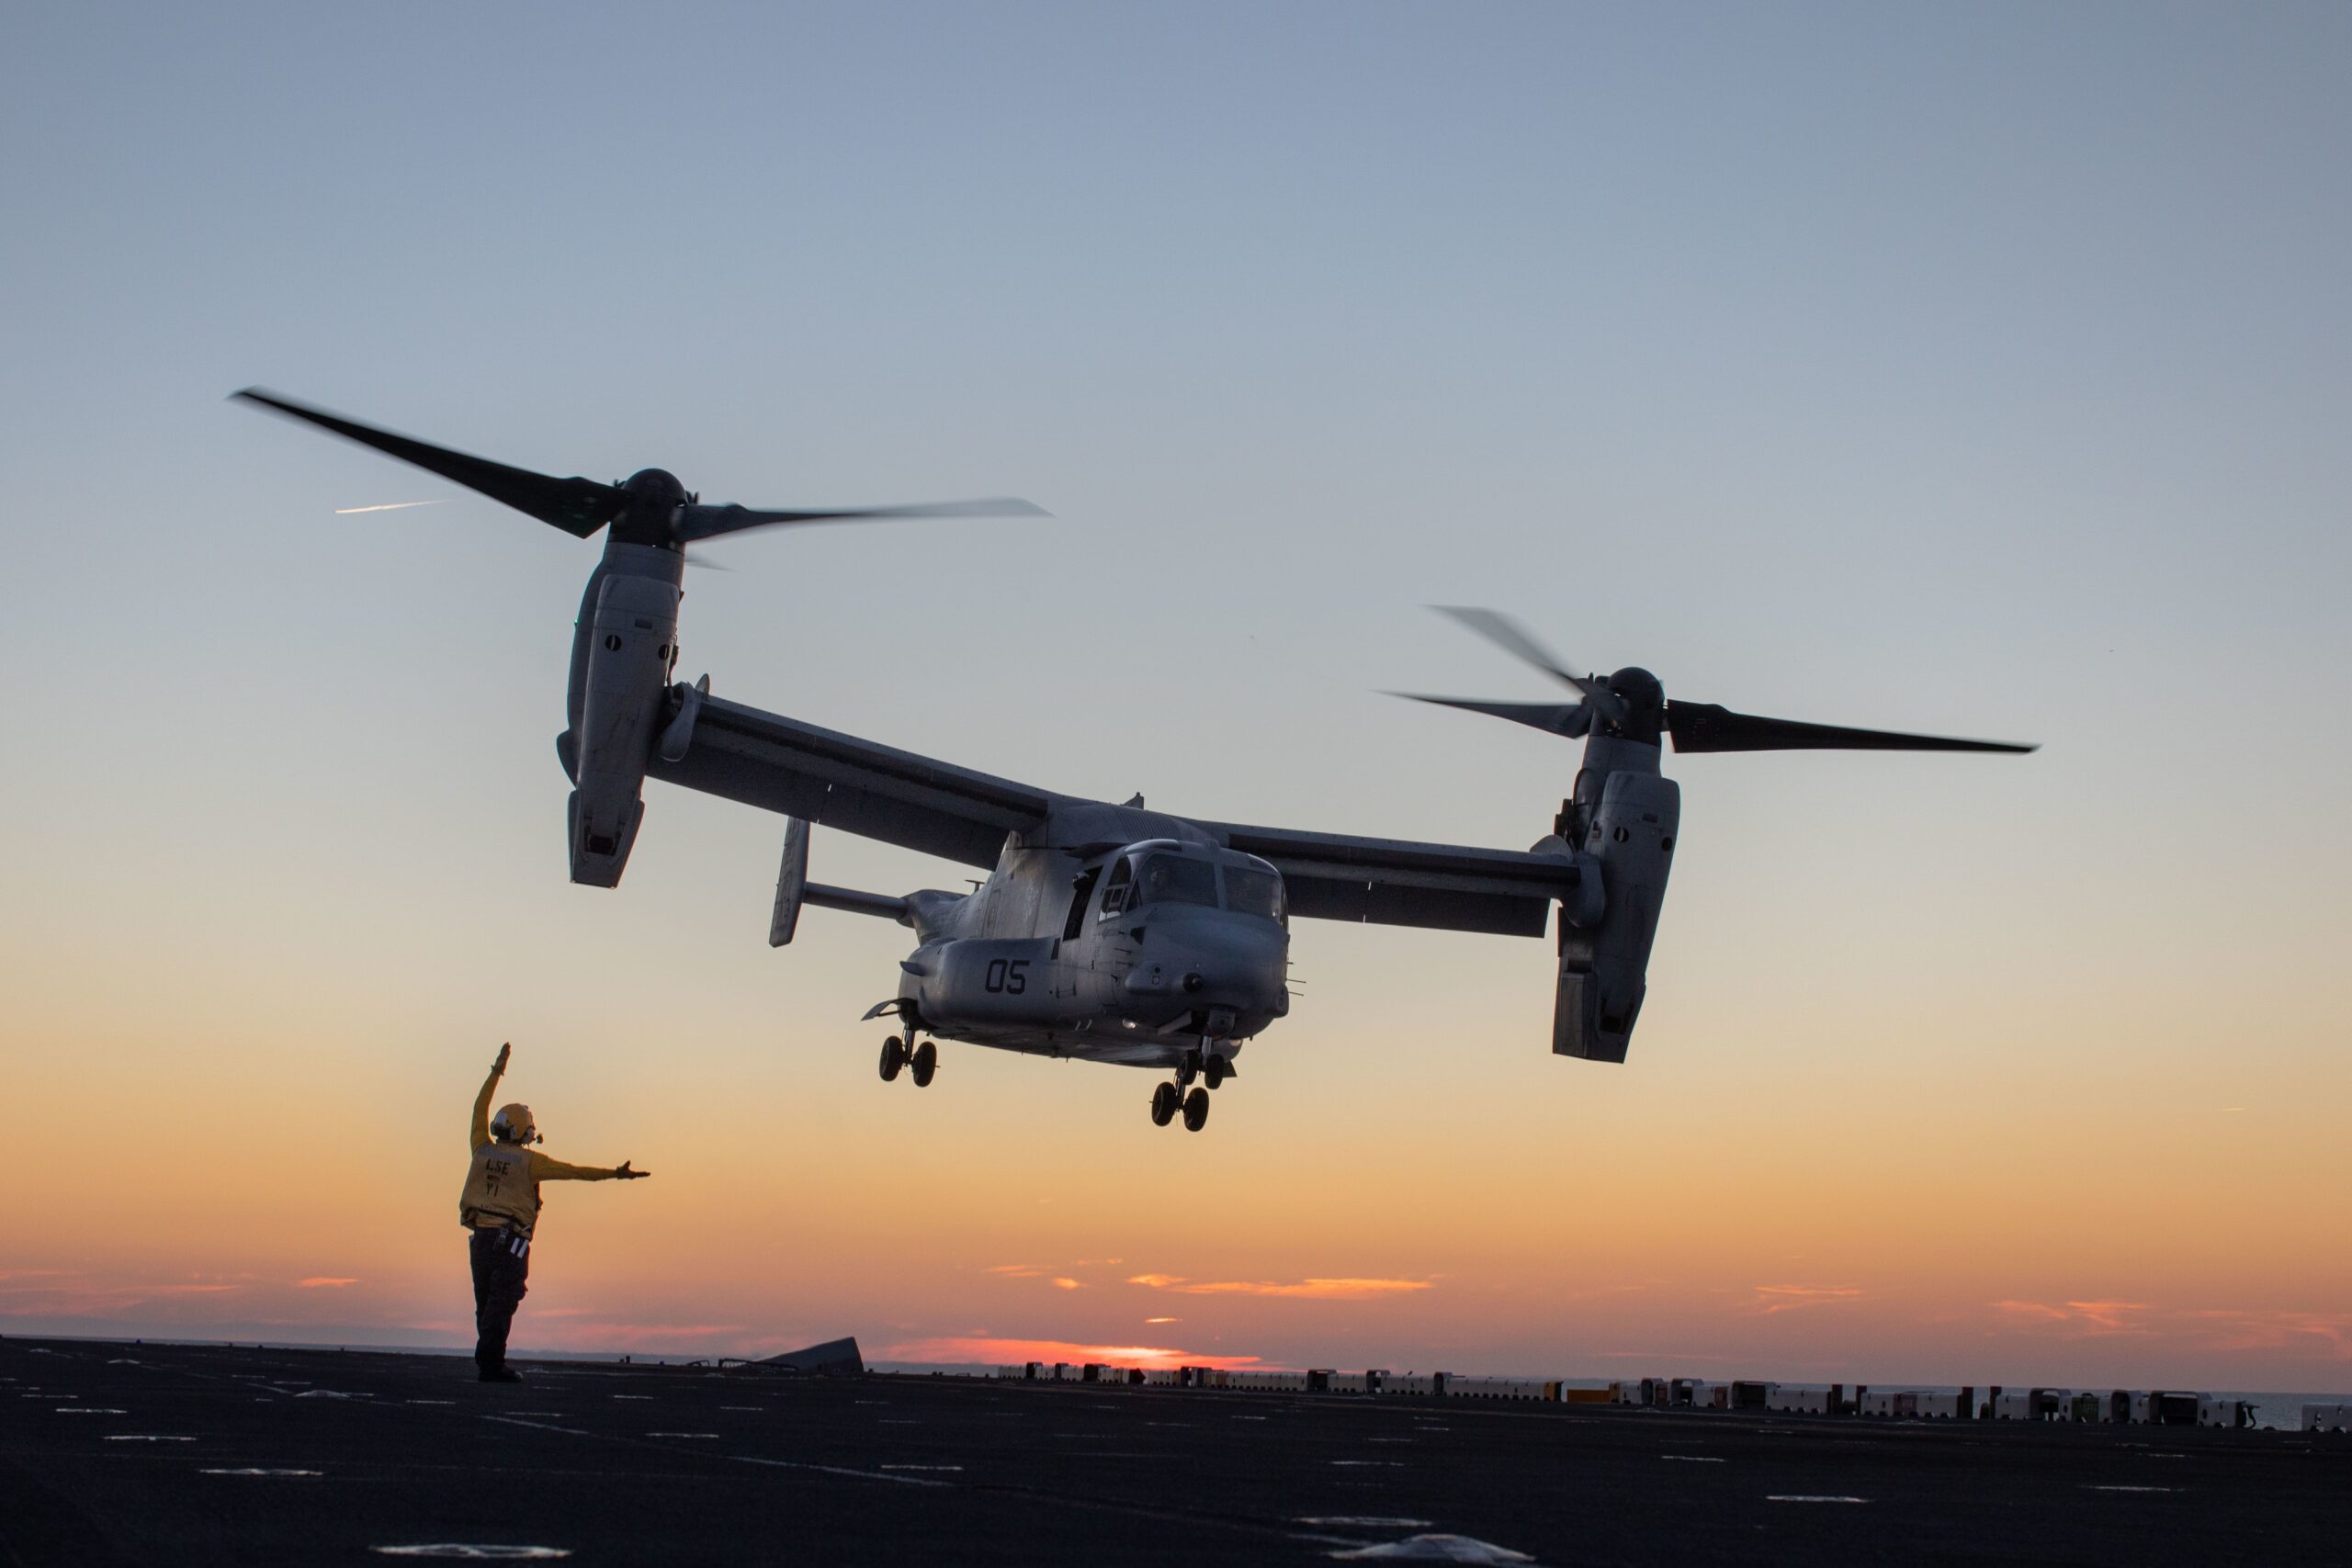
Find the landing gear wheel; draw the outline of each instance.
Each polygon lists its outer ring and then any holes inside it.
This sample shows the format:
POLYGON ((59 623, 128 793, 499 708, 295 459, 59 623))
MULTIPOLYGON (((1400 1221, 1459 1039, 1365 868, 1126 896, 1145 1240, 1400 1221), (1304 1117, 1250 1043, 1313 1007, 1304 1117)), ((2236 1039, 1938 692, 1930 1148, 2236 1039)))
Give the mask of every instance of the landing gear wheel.
POLYGON ((1204 1124, 1209 1114, 1210 1101, 1207 1089, 1196 1087, 1185 1098, 1183 1103, 1183 1122, 1188 1131, 1198 1132, 1204 1124))
POLYGON ((1163 1081, 1155 1087, 1150 1104, 1150 1115, 1154 1125, 1165 1127, 1173 1120, 1180 1107, 1181 1094, 1174 1083, 1163 1081))
POLYGON ((906 1046, 899 1037, 894 1035, 887 1038, 882 1047, 878 1066, 880 1078, 886 1082, 894 1081, 907 1063, 909 1055, 906 1046))
POLYGON ((1203 1071, 1204 1079, 1208 1089, 1213 1089, 1219 1088, 1228 1076, 1228 1067, 1222 1057, 1213 1056, 1207 1060, 1203 1071))
POLYGON ((934 1075, 937 1063, 937 1054, 934 1042, 925 1041, 913 1050, 910 1059, 911 1074, 914 1084, 919 1088, 928 1087, 934 1075))

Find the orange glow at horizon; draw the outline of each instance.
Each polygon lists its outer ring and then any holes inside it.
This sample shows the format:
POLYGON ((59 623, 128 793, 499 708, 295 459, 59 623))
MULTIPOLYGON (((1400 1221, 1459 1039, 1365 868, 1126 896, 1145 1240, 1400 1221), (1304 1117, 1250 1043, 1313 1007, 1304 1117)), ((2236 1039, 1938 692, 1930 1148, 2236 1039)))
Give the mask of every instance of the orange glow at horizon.
MULTIPOLYGON (((930 1089, 879 1085, 854 1021, 877 960, 866 926, 817 923, 793 946, 788 984, 757 955, 676 995, 658 1048, 642 1034, 643 978, 625 964, 582 969, 574 953, 630 911, 522 886, 520 911, 454 909, 447 931, 372 930, 367 944, 303 947, 310 911, 255 905, 185 934, 204 954, 154 964, 151 987, 122 987, 96 939, 21 922, 7 935, 35 954, 4 981, 20 1049, 0 1121, 17 1189, 0 1222, 0 1331, 464 1344, 471 1307, 455 1210, 468 1107, 501 1037, 517 1040, 504 1094, 535 1106, 559 1158, 651 1168, 648 1182, 550 1185, 517 1348, 750 1356, 856 1333, 871 1353, 952 1345, 959 1360, 1081 1359, 1606 1376, 1669 1371, 1815 1381, 2028 1382, 2327 1390, 2352 1387, 2352 1227, 2340 1199, 2330 1087, 2352 1089, 2329 1012, 2306 998, 2267 1000, 2268 1056, 2216 1058, 2196 992, 2119 989, 2110 1018, 2034 987, 1980 996, 1939 959, 1856 986, 1829 1022, 1813 1022, 1770 933, 1715 934, 1706 964, 1664 949, 1639 1060, 1621 1069, 1557 1061, 1539 1049, 1547 998, 1512 944, 1365 928, 1302 928, 1317 1002, 1250 1048, 1203 1134, 1163 1133, 1144 1117, 1148 1075, 952 1048, 930 1089), (2003 1042, 2021 1008, 2066 1041, 2003 1042), (443 977, 417 997, 398 977, 431 968, 443 977), (1432 984, 1401 992, 1385 978, 1418 968, 1432 984)), ((717 877, 676 846, 631 871, 641 904, 694 910, 710 904, 669 885, 717 877)), ((1711 935, 1702 872, 1668 933, 1694 946, 1711 935)), ((679 944, 730 953, 720 912, 686 916, 679 944)))
POLYGON ((1153 1371, 1171 1370, 1184 1366, 1203 1366, 1226 1370, 1263 1367, 1260 1358, 1215 1355, 1160 1347, 1078 1344, 1061 1340, 948 1337, 914 1340, 888 1347, 881 1356, 884 1360, 992 1365, 1017 1364, 1030 1361, 1103 1364, 1153 1371))
POLYGON ((1363 1300, 1430 1289, 1430 1281, 1423 1280, 1311 1279, 1292 1282, 1270 1281, 1189 1281, 1180 1277, 1164 1275, 1141 1275, 1129 1278, 1126 1283, 1189 1294, 1217 1295, 1247 1295, 1320 1300, 1363 1300))

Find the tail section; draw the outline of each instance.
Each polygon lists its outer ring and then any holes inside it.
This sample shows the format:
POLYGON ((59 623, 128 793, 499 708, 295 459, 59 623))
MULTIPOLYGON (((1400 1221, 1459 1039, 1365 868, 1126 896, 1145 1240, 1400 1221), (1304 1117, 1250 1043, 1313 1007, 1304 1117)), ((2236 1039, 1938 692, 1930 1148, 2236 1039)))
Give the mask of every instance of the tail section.
POLYGON ((796 931, 799 911, 804 906, 876 916, 910 926, 915 923, 910 899, 811 883, 807 878, 809 824, 802 818, 788 818, 769 937, 772 948, 789 944, 796 931))

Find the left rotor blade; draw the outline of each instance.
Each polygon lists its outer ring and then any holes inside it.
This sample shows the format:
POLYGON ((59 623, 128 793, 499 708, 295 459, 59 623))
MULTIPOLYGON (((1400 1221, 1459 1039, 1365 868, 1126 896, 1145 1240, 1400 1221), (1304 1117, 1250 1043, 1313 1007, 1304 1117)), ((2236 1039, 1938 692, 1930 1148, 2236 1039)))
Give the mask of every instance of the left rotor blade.
POLYGON ((1014 498, 993 498, 961 502, 812 511, 757 510, 736 505, 719 506, 689 504, 681 508, 673 532, 681 542, 690 542, 763 527, 842 521, 962 517, 1048 516, 1046 512, 1029 502, 1014 498))
POLYGON ((1743 714, 1714 705, 1669 701, 1667 724, 1677 753, 1830 749, 2030 753, 2039 745, 1925 736, 1805 723, 1743 714))
POLYGON ((1548 704, 1494 702, 1388 691, 1388 695, 1496 716, 1532 727, 1557 736, 1574 738, 1583 736, 1591 726, 1591 709, 1587 704, 1548 704))
POLYGON ((1612 721, 1623 716, 1623 703, 1596 675, 1578 675, 1570 670, 1513 619, 1490 609, 1469 606, 1432 605, 1434 609, 1578 693, 1612 721))
POLYGON ((579 477, 560 479, 493 462, 375 428, 255 389, 245 389, 232 396, 318 426, 444 477, 578 537, 588 538, 623 510, 628 496, 619 489, 579 477))

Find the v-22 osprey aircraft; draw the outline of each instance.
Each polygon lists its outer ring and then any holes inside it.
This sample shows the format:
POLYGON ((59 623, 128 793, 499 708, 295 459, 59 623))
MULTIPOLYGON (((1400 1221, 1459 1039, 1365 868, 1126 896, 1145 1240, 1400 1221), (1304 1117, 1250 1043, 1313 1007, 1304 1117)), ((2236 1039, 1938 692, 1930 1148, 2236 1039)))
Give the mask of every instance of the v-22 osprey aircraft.
POLYGON ((884 917, 915 932, 894 992, 864 1016, 897 1020, 880 1052, 880 1077, 932 1082, 942 1041, 1166 1071, 1149 1100, 1152 1122, 1201 1130, 1244 1044, 1288 1012, 1288 920, 1306 917, 1541 938, 1559 907, 1553 1051, 1563 1055, 1622 1064, 1645 993, 1645 971, 1677 845, 1679 787, 1660 772, 1664 741, 1681 752, 1839 748, 2015 752, 2033 747, 1794 723, 1668 699, 1657 677, 1639 668, 1577 675, 1506 617, 1480 609, 1447 613, 1568 689, 1569 702, 1507 703, 1419 696, 1584 741, 1583 763, 1548 835, 1521 852, 1211 821, 1054 793, 728 701, 674 679, 686 547, 751 528, 884 518, 1040 514, 1029 502, 1003 500, 892 507, 788 511, 707 505, 659 468, 608 484, 512 468, 405 437, 254 389, 234 395, 437 473, 582 539, 606 532, 576 620, 560 760, 572 784, 567 825, 571 881, 616 887, 640 827, 647 778, 736 800, 786 818, 769 942, 788 944, 804 907, 884 917), (973 891, 880 895, 808 881, 809 825, 820 824, 988 871, 973 891))

